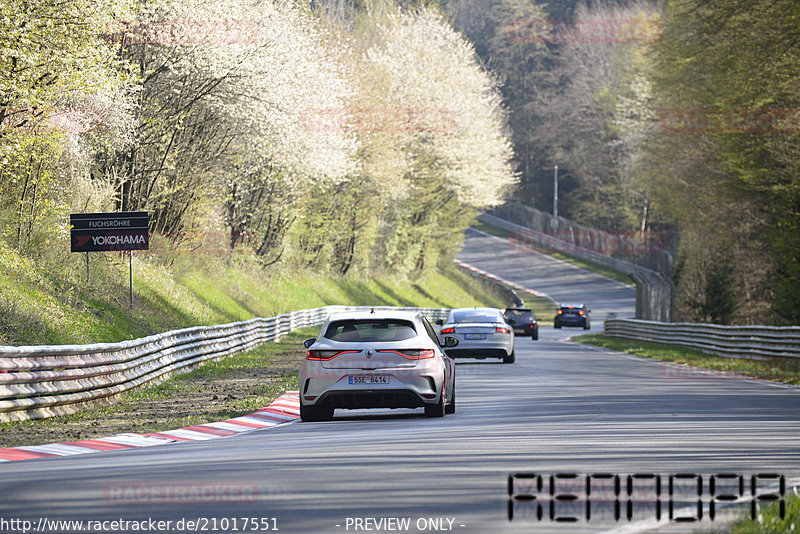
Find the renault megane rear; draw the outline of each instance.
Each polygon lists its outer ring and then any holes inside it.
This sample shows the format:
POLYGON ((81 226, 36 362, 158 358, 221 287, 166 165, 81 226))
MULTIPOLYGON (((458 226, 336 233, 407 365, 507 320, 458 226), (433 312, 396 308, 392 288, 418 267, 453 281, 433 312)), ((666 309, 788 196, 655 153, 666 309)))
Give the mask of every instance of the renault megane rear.
MULTIPOLYGON (((352 409, 369 408, 424 408, 426 417, 439 417, 455 411, 455 364, 443 351, 435 331, 428 321, 419 313, 396 311, 382 312, 350 312, 333 314, 326 320, 317 338, 306 340, 307 355, 301 366, 299 375, 301 420, 306 421, 330 420, 336 408, 352 409)), ((448 343, 456 343, 453 338, 448 343)))

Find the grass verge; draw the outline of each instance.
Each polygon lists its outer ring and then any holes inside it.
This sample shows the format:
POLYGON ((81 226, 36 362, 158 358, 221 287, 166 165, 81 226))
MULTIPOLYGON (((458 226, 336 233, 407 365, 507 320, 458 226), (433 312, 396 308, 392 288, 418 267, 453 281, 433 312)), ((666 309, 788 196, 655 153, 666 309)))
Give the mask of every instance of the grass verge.
POLYGON ((778 502, 774 502, 758 510, 756 519, 744 519, 732 525, 728 531, 729 534, 795 534, 800 533, 800 498, 796 493, 785 498, 785 512, 782 519, 778 502))
POLYGON ((539 325, 548 325, 552 326, 555 315, 559 305, 547 297, 537 296, 527 292, 516 291, 524 302, 525 307, 532 309, 539 325))
MULTIPOLYGON (((647 342, 607 336, 603 334, 590 334, 574 337, 573 341, 589 344, 643 357, 678 363, 712 371, 711 376, 734 379, 739 376, 745 376, 790 384, 800 384, 800 362, 790 360, 778 359, 757 360, 728 358, 709 354, 675 345, 647 342)), ((693 374, 691 370, 684 372, 677 370, 667 372, 677 378, 692 378, 693 374)), ((708 372, 702 375, 698 373, 693 377, 700 378, 708 376, 708 372)))
POLYGON ((547 253, 553 257, 577 266, 623 283, 630 286, 634 285, 632 279, 627 275, 614 271, 595 263, 561 253, 560 252, 537 249, 538 251, 547 253))
POLYGON ((774 502, 757 510, 757 518, 751 519, 749 510, 742 513, 742 518, 718 529, 695 531, 696 534, 800 534, 800 497, 795 489, 793 494, 788 495, 784 498, 785 504, 783 517, 781 517, 779 502, 774 502))

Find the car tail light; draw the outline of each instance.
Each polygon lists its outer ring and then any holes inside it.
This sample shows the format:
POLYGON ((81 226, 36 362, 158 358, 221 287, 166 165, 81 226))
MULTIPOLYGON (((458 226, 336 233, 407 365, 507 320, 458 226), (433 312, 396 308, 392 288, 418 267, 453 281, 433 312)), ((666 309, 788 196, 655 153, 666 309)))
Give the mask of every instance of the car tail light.
POLYGON ((530 324, 530 327, 533 328, 535 327, 535 324, 530 324))
POLYGON ((449 327, 441 330, 441 333, 444 334, 450 334, 455 332, 455 331, 454 327, 449 327))
POLYGON ((563 314, 563 310, 559 309, 557 312, 557 315, 561 315, 563 314))
POLYGON ((307 352, 307 359, 317 361, 327 361, 331 360, 336 357, 343 354, 357 354, 362 351, 350 350, 341 351, 333 350, 311 350, 307 352))
POLYGON ((409 349, 405 350, 379 350, 375 352, 382 353, 392 353, 397 354, 407 359, 412 360, 416 360, 433 358, 435 353, 433 349, 409 349))
POLYGON ((510 333, 510 331, 508 328, 502 327, 497 327, 496 330, 496 332, 506 334, 510 333))
POLYGON ((583 316, 584 315, 584 311, 582 310, 580 310, 579 313, 579 315, 583 316))

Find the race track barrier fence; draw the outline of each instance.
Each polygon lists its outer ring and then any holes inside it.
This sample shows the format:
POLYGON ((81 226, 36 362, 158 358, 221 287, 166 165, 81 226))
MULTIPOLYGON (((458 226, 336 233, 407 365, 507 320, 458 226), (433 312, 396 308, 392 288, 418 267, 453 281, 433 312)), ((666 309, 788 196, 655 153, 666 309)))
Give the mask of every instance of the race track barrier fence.
POLYGON ((759 359, 768 358, 800 358, 800 327, 754 326, 732 326, 698 323, 668 323, 631 319, 614 319, 604 321, 604 334, 608 336, 684 346, 707 353, 726 357, 759 359))
POLYGON ((275 341, 296 329, 321 325, 332 312, 391 309, 422 312, 431 321, 447 318, 448 308, 411 308, 354 306, 327 306, 319 308, 302 310, 267 318, 260 318, 220 325, 191 327, 123 342, 80 345, 36 346, 0 346, 0 422, 5 422, 65 415, 95 405, 107 403, 124 393, 147 384, 160 382, 177 372, 184 372, 209 359, 217 359, 243 351, 268 341, 275 341))

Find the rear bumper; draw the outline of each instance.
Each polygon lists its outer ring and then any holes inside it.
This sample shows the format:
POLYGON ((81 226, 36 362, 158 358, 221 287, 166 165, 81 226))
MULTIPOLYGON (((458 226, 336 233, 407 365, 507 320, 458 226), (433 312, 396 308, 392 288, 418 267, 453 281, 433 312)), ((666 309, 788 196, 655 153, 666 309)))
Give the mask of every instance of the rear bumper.
POLYGON ((553 321, 555 325, 566 326, 585 326, 587 323, 587 319, 582 317, 577 319, 569 319, 565 320, 564 318, 557 318, 553 321))
POLYGON ((534 336, 539 327, 531 327, 530 326, 523 328, 514 328, 514 336, 534 336))
POLYGON ((445 374, 438 361, 425 360, 427 369, 423 367, 411 369, 385 369, 373 371, 344 370, 325 370, 308 377, 302 368, 300 373, 301 403, 306 406, 326 405, 335 408, 414 408, 438 401, 442 386, 442 380, 445 374), (389 377, 391 384, 350 384, 348 378, 352 375, 383 375, 389 377))
POLYGON ((468 349, 460 348, 462 349, 455 348, 446 350, 447 355, 452 358, 476 358, 480 359, 491 358, 505 358, 511 354, 504 349, 492 349, 472 348, 468 349))
MULTIPOLYGON (((352 409, 375 408, 416 408, 423 407, 427 402, 416 393, 410 390, 396 389, 378 389, 355 391, 349 390, 335 391, 329 391, 317 398, 313 404, 317 406, 323 405, 335 408, 352 409)), ((430 403, 435 403, 436 399, 426 401, 430 403)))

